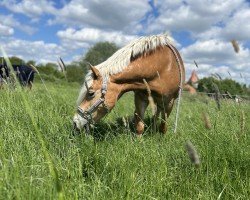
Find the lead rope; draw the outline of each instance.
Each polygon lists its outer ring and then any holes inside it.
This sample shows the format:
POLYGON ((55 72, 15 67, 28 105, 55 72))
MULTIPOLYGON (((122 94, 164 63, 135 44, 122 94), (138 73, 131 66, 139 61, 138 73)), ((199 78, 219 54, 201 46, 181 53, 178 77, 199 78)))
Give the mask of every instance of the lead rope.
POLYGON ((177 132, 178 120, 180 109, 181 96, 182 92, 182 87, 183 83, 182 76, 183 78, 182 71, 180 61, 178 56, 175 50, 171 44, 167 43, 167 44, 174 54, 175 55, 178 66, 180 78, 180 81, 178 95, 177 104, 176 115, 174 129, 174 133, 176 133, 177 132))

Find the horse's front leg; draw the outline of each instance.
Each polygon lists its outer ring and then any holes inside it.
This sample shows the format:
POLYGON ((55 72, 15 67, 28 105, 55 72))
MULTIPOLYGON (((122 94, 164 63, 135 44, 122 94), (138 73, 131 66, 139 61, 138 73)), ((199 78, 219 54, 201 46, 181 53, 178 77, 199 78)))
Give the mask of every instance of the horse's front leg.
POLYGON ((145 111, 148 105, 148 99, 146 93, 142 91, 136 91, 135 94, 135 100, 134 98, 135 104, 135 126, 137 133, 138 136, 141 137, 144 130, 144 121, 143 123, 145 111))

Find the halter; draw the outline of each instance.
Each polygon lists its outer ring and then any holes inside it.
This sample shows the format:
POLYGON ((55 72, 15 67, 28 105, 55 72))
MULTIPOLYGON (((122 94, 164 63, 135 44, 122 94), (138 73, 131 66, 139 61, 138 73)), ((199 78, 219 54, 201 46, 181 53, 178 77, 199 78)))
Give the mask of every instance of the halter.
POLYGON ((79 107, 78 105, 77 112, 82 118, 86 119, 88 123, 87 124, 86 128, 89 129, 89 124, 93 123, 92 114, 102 103, 107 110, 108 112, 108 107, 106 106, 104 102, 105 102, 105 95, 107 91, 107 80, 108 80, 107 76, 104 76, 103 83, 102 81, 101 93, 101 97, 92 105, 85 111, 81 108, 80 109, 80 105, 79 107))

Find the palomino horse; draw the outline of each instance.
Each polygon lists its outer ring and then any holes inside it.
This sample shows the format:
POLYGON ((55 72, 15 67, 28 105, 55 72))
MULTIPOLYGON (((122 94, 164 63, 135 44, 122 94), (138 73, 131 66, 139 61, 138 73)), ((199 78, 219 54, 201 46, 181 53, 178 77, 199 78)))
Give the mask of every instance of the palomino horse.
POLYGON ((182 83, 184 83, 185 75, 184 66, 179 53, 172 45, 169 38, 165 35, 157 35, 155 36, 142 37, 133 41, 126 46, 120 49, 104 62, 94 67, 93 66, 86 76, 84 84, 79 95, 77 103, 78 107, 77 112, 73 119, 75 129, 88 128, 91 123, 98 121, 113 108, 120 97, 125 93, 129 91, 134 91, 135 95, 134 101, 135 103, 135 124, 137 132, 140 137, 144 130, 144 125, 143 121, 145 111, 149 103, 147 89, 150 88, 153 100, 157 107, 157 111, 154 117, 156 120, 161 113, 161 121, 159 129, 162 133, 166 133, 166 119, 170 114, 175 100, 178 96, 178 92, 181 91, 182 83))

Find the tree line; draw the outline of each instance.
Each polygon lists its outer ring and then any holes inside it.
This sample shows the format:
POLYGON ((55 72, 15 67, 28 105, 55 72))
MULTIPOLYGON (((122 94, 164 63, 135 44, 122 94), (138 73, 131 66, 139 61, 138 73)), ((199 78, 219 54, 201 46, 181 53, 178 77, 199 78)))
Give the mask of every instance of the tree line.
POLYGON ((198 88, 197 88, 199 92, 214 93, 218 93, 232 95, 250 95, 250 86, 246 87, 248 86, 245 84, 241 84, 234 80, 228 78, 224 79, 218 79, 212 76, 208 77, 205 77, 199 80, 198 83, 198 88))

